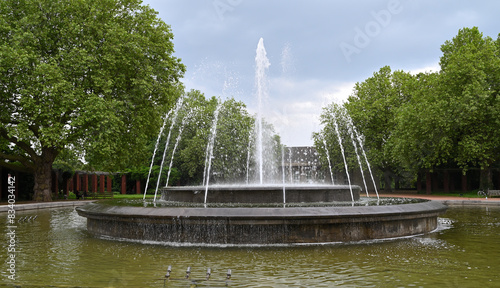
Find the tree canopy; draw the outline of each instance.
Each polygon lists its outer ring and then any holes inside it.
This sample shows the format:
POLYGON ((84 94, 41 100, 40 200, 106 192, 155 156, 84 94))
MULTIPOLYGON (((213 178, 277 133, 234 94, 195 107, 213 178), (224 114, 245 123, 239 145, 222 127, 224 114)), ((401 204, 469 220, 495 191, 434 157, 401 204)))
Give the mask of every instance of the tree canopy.
POLYGON ((499 45, 489 37, 484 37, 475 26, 474 28, 461 29, 456 37, 444 43, 441 48, 443 55, 440 60, 441 72, 416 75, 417 85, 413 99, 398 111, 396 132, 398 143, 395 151, 401 155, 400 159, 409 164, 411 159, 419 159, 417 163, 409 165, 429 169, 446 166, 453 166, 465 169, 475 167, 486 169, 499 160, 500 144, 500 100, 499 96, 500 70, 499 45))
MULTIPOLYGON (((455 37, 441 45, 440 71, 421 73, 415 75, 402 71, 391 72, 390 66, 383 67, 371 77, 360 83, 356 83, 353 93, 343 105, 352 119, 354 124, 364 136, 367 152, 371 161, 380 172, 397 176, 406 171, 416 173, 423 169, 429 171, 438 168, 458 168, 464 171, 474 166, 485 172, 481 181, 482 188, 491 187, 491 176, 488 172, 491 167, 500 163, 500 89, 500 34, 496 41, 483 35, 477 27, 460 29, 455 37)), ((322 117, 327 128, 332 111, 326 109, 322 117)), ((318 135, 327 140, 333 138, 326 135, 318 135)), ((386 188, 391 182, 386 178, 386 188)), ((324 129, 323 134, 328 133, 328 129, 324 129)))
POLYGON ((399 108, 410 99, 412 93, 411 89, 413 78, 409 73, 401 71, 396 71, 392 72, 390 67, 386 66, 361 83, 356 83, 353 94, 349 97, 345 107, 357 128, 361 131, 369 148, 368 153, 371 163, 384 173, 384 177, 387 187, 393 177, 397 177, 400 171, 398 164, 392 156, 392 151, 395 139, 393 135, 396 125, 395 117, 399 108))
MULTIPOLYGON (((149 155, 153 154, 153 166, 159 167, 163 164, 163 170, 172 168, 177 170, 180 176, 177 183, 169 180, 168 185, 200 185, 209 179, 210 183, 227 184, 253 182, 257 181, 255 148, 255 118, 248 113, 244 104, 232 98, 222 100, 216 97, 205 98, 204 94, 197 90, 191 90, 182 97, 178 104, 178 109, 174 109, 168 114, 163 131, 159 135, 159 143, 155 154, 151 144, 149 155), (211 167, 209 172, 207 166, 211 167)), ((271 125, 265 123, 267 137, 265 155, 269 162, 270 169, 266 170, 266 180, 274 180, 279 166, 277 162, 281 163, 281 147, 280 138, 275 133, 271 125)), ((157 173, 150 179, 152 183, 157 183, 157 173)))
POLYGON ((50 189, 51 165, 63 149, 71 149, 89 161, 108 169, 120 169, 135 161, 135 155, 142 157, 137 149, 142 149, 159 127, 162 116, 178 97, 182 88, 180 80, 185 70, 179 59, 173 56, 173 35, 169 26, 157 17, 157 12, 137 0, 76 1, 68 0, 55 1, 47 0, 6 0, 0 2, 0 118, 0 136, 4 144, 0 146, 0 165, 12 168, 22 168, 34 172, 35 178, 34 200, 47 201, 51 200, 50 189))

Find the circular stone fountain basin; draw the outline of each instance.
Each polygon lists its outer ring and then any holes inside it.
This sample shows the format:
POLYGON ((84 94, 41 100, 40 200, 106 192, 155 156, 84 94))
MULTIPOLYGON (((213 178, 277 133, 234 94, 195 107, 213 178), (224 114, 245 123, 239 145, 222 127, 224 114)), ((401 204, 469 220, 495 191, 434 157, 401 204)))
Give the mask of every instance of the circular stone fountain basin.
POLYGON ((137 207, 109 205, 97 202, 77 208, 78 214, 87 218, 87 227, 89 232, 98 236, 169 243, 222 244, 257 244, 261 245, 274 244, 323 243, 354 241, 400 237, 427 233, 437 228, 437 217, 446 211, 446 206, 435 200, 418 203, 378 206, 343 206, 260 208, 223 208, 157 207, 137 207))

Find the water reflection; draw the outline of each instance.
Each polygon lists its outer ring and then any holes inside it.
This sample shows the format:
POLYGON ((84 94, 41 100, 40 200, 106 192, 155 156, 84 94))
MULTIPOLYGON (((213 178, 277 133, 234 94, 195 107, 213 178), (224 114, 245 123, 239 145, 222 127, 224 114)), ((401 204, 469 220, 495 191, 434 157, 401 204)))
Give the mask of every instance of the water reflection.
MULTIPOLYGON (((19 223, 17 231, 18 249, 16 267, 18 278, 15 283, 8 280, 6 269, 0 269, 3 282, 0 287, 11 287, 15 285, 45 287, 49 285, 71 287, 164 287, 163 277, 168 265, 172 265, 171 279, 184 279, 186 267, 191 266, 191 280, 172 280, 165 282, 166 287, 229 287, 392 287, 413 286, 466 287, 491 286, 499 281, 500 251, 497 247, 500 239, 500 207, 482 208, 450 208, 440 221, 440 229, 432 233, 416 237, 379 241, 311 246, 276 247, 174 247, 94 238, 86 232, 86 219, 81 217, 72 209, 64 209, 18 212, 17 217, 39 215, 35 221, 19 223), (208 267, 213 271, 209 281, 203 281, 208 267), (225 282, 227 269, 232 269, 231 282, 225 282)), ((6 251, 7 235, 3 232, 2 251, 6 251)))

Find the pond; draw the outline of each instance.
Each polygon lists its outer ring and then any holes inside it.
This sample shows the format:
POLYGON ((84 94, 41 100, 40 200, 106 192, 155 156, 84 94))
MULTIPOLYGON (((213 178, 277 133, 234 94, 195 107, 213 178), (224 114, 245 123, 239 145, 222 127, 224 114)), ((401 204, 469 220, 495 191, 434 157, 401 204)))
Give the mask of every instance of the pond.
POLYGON ((6 213, 0 213, 4 223, 1 246, 4 261, 0 270, 0 287, 226 287, 435 287, 490 287, 500 283, 500 248, 500 207, 451 207, 439 220, 439 229, 429 234, 409 238, 306 246, 271 246, 263 247, 251 246, 229 247, 171 246, 155 243, 143 243, 94 238, 86 232, 86 219, 77 215, 73 208, 21 211, 16 214, 17 219, 37 215, 36 219, 18 223, 15 233, 16 243, 15 282, 9 279, 8 252, 9 238, 6 213), (171 280, 164 281, 168 265, 172 265, 171 280), (211 268, 210 281, 205 281, 207 268, 211 268), (190 280, 185 279, 187 267, 191 267, 190 280), (232 269, 230 281, 225 281, 228 269, 232 269))

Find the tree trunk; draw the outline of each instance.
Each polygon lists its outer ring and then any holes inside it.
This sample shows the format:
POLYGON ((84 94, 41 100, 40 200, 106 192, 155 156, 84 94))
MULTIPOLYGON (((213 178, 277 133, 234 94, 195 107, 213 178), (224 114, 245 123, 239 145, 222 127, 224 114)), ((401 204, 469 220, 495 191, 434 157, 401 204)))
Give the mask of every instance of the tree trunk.
POLYGON ((392 192, 392 172, 390 170, 386 170, 385 172, 384 170, 384 190, 387 192, 392 192))
POLYGON ((426 174, 426 194, 429 195, 432 193, 432 183, 435 181, 432 181, 432 173, 429 171, 427 171, 426 174))
POLYGON ((480 186, 479 188, 484 191, 485 191, 488 189, 492 189, 493 187, 492 175, 491 170, 490 168, 480 169, 480 186))
POLYGON ((33 200, 39 202, 45 202, 52 201, 51 186, 52 169, 52 165, 58 153, 54 149, 48 148, 42 148, 42 154, 37 160, 35 164, 34 179, 34 191, 33 200))

